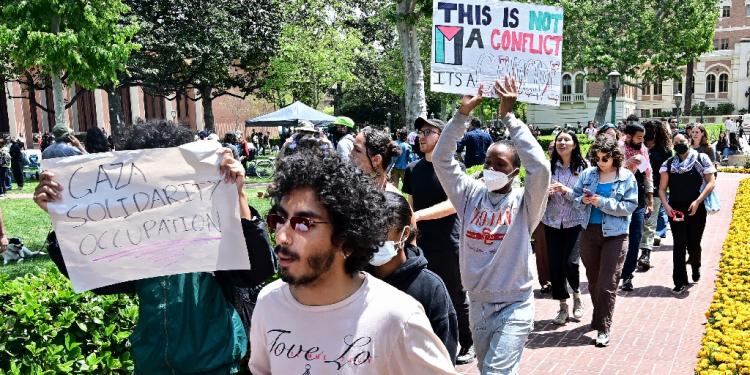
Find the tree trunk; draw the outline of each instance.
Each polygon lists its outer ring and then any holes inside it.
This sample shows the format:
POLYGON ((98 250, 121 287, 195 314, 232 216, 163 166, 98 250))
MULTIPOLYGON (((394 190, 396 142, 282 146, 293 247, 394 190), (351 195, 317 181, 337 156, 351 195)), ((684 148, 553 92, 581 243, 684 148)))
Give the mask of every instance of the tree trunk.
POLYGON ((124 138, 125 125, 124 112, 122 106, 122 100, 120 90, 121 89, 113 87, 113 85, 109 85, 104 88, 107 93, 109 110, 110 126, 114 143, 117 146, 124 138))
MULTIPOLYGON (((63 88, 60 76, 61 73, 59 69, 53 69, 51 75, 53 90, 53 96, 56 125, 66 125, 65 116, 65 108, 63 88)), ((61 21, 60 15, 55 15, 53 18, 52 26, 51 30, 53 34, 58 34, 61 21)))
MULTIPOLYGON (((405 77, 405 124, 408 130, 414 129, 414 123, 417 117, 426 115, 426 103, 424 83, 424 75, 419 48, 419 43, 417 35, 416 24, 403 19, 397 22, 397 29, 401 46, 405 77)), ((397 6, 397 14, 402 17, 409 16, 414 16, 414 9, 416 4, 416 0, 402 0, 396 4, 397 6)))
POLYGON ((687 64, 686 79, 686 86, 684 92, 685 92, 684 97, 684 114, 687 116, 691 116, 692 98, 693 74, 694 66, 694 61, 692 60, 687 64))
POLYGON ((596 109, 594 121, 598 121, 601 125, 606 123, 607 110, 610 103, 611 96, 610 91, 606 88, 604 88, 600 96, 598 104, 596 109))
POLYGON ((212 100, 211 96, 212 88, 211 86, 205 86, 201 88, 201 96, 203 108, 204 126, 207 133, 215 133, 215 129, 214 118, 212 107, 212 100))
POLYGON ((342 85, 341 83, 337 83, 335 91, 334 100, 334 116, 341 116, 341 112, 340 107, 341 109, 342 95, 342 85))

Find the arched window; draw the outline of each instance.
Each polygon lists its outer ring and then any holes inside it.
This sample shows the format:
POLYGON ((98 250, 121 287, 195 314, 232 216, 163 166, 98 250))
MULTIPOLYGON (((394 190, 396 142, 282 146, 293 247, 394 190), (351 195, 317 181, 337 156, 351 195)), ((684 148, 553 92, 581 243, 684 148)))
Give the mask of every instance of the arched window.
POLYGON ((571 80, 571 76, 567 74, 564 74, 562 78, 563 85, 562 90, 562 94, 565 95, 569 95, 572 93, 571 80))
POLYGON ((584 77, 581 73, 575 77, 575 93, 580 94, 584 93, 584 77))
POLYGON ((722 93, 728 92, 728 74, 725 73, 720 75, 719 80, 719 92, 722 93))
POLYGON ((706 93, 715 93, 716 91, 716 76, 713 74, 709 74, 706 78, 706 93))

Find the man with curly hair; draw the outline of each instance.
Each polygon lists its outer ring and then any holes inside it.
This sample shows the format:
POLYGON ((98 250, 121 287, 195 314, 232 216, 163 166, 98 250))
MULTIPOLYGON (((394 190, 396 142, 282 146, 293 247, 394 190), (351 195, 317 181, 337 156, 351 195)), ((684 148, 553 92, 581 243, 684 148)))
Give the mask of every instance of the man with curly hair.
POLYGON ((256 375, 279 374, 455 374, 454 368, 445 347, 433 331, 421 305, 409 296, 380 280, 362 271, 387 238, 390 216, 384 196, 357 167, 347 162, 335 150, 307 147, 282 160, 268 193, 275 203, 266 221, 275 232, 276 252, 280 262, 280 279, 266 286, 260 294, 252 320, 250 371, 256 375))

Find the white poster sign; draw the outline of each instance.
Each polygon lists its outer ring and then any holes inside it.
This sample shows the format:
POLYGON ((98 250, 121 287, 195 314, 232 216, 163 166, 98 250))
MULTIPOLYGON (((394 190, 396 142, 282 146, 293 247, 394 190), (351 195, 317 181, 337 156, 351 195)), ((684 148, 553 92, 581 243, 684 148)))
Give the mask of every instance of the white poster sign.
POLYGON ((63 186, 62 199, 48 205, 51 218, 74 290, 80 292, 125 281, 174 274, 250 268, 247 252, 239 216, 238 195, 235 183, 224 183, 218 167, 223 155, 217 153, 221 144, 211 141, 198 141, 174 148, 102 153, 46 160, 42 162, 44 169, 54 173, 54 180, 63 186))
POLYGON ((561 91, 561 80, 563 29, 563 8, 530 4, 484 0, 448 1, 435 0, 433 4, 433 32, 431 74, 431 91, 460 94, 476 94, 479 84, 484 84, 484 96, 498 97, 491 88, 496 79, 509 75, 516 78, 519 85, 519 101, 555 106, 559 106, 561 91))

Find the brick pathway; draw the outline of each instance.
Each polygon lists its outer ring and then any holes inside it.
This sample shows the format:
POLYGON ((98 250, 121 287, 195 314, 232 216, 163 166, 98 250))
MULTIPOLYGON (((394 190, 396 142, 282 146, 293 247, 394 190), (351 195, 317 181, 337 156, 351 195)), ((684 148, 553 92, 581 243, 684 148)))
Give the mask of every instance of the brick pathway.
MULTIPOLYGON (((635 290, 631 292, 619 292, 614 315, 610 347, 598 348, 591 344, 597 333, 590 329, 591 311, 584 268, 581 263, 581 286, 584 302, 587 306, 586 314, 579 323, 570 321, 566 326, 556 326, 550 322, 556 314, 558 302, 551 299, 550 295, 538 294, 538 284, 535 291, 536 304, 535 327, 528 339, 522 358, 520 369, 520 374, 599 374, 614 375, 637 374, 693 374, 697 361, 696 357, 704 330, 705 314, 713 298, 715 280, 722 248, 732 216, 731 211, 739 181, 749 175, 719 173, 716 190, 722 203, 722 210, 718 214, 709 216, 702 244, 702 279, 688 288, 687 293, 675 298, 670 293, 672 287, 671 234, 667 234, 660 247, 652 253, 652 269, 647 272, 637 272, 634 280, 635 290)), ((475 363, 457 368, 461 374, 479 374, 475 363)))

